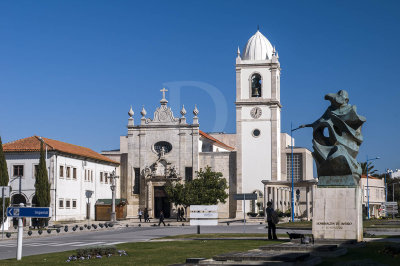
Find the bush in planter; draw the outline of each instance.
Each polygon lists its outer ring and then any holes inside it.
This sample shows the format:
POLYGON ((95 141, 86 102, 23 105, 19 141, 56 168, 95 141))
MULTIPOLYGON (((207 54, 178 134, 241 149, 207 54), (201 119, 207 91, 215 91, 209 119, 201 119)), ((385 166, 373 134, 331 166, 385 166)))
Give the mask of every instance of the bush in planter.
POLYGON ((251 217, 256 217, 257 215, 257 213, 253 212, 248 212, 247 215, 251 217))
POLYGON ((258 215, 261 217, 264 217, 265 215, 264 211, 259 211, 258 215))

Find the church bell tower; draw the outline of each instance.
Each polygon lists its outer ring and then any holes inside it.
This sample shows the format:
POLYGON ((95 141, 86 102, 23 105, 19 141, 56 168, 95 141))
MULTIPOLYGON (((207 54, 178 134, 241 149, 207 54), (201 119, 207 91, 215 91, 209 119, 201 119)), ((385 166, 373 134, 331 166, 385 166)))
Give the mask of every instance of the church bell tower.
POLYGON ((236 62, 236 116, 237 148, 237 165, 238 193, 252 193, 258 190, 263 193, 263 187, 262 180, 281 180, 280 121, 281 108, 280 99, 280 66, 277 52, 266 37, 258 30, 248 41, 244 49, 242 55, 238 47, 236 62))

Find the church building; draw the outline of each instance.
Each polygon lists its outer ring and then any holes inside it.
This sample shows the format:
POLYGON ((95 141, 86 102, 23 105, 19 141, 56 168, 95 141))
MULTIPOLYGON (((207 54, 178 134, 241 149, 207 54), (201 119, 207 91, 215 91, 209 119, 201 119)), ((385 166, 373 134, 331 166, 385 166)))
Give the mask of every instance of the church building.
MULTIPOLYGON (((165 94, 166 89, 162 89, 162 98, 159 106, 150 116, 143 107, 140 113, 141 118, 136 118, 131 106, 127 127, 127 134, 120 137, 120 149, 101 153, 120 163, 121 187, 121 197, 127 199, 127 218, 136 218, 139 208, 149 210, 150 216, 157 217, 162 209, 167 217, 175 217, 175 207, 168 201, 164 188, 165 184, 172 180, 181 180, 186 183, 196 177, 195 172, 209 165, 213 171, 221 172, 227 181, 229 188, 227 202, 219 205, 219 218, 242 217, 242 202, 233 200, 233 195, 239 193, 255 193, 260 197, 257 201, 247 202, 246 210, 253 212, 262 211, 265 204, 263 197, 264 189, 263 181, 286 181, 286 157, 281 153, 289 147, 281 144, 281 138, 285 139, 287 134, 281 134, 280 71, 280 66, 278 53, 268 39, 258 30, 248 41, 241 53, 238 47, 236 62, 236 99, 235 103, 236 107, 236 133, 206 133, 200 130, 199 109, 195 105, 190 124, 187 119, 187 112, 183 105, 178 118, 173 114, 165 94)), ((312 179, 312 164, 304 161, 303 168, 311 168, 304 172, 303 179, 312 179)))

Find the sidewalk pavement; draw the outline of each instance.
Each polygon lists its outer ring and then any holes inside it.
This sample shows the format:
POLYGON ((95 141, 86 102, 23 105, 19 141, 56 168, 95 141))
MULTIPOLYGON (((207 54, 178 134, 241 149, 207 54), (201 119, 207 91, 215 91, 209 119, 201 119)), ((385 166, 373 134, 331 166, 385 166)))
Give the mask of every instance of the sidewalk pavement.
MULTIPOLYGON (((85 232, 92 231, 90 232, 105 230, 114 230, 127 227, 147 227, 158 226, 159 221, 157 218, 153 219, 150 218, 150 222, 144 222, 143 218, 141 223, 137 217, 133 219, 119 220, 111 226, 108 226, 112 222, 108 221, 96 221, 92 220, 64 222, 51 222, 47 228, 43 228, 41 236, 38 232, 40 230, 27 226, 23 228, 24 237, 34 238, 32 237, 42 237, 51 236, 55 234, 63 234, 85 232), (69 228, 67 232, 64 231, 65 228, 69 228), (76 231, 73 231, 73 227, 76 227, 76 231), (47 231, 49 228, 51 231, 49 234, 47 231), (57 228, 61 231, 57 233, 57 228), (27 234, 31 230, 31 235, 27 234), (102 223, 103 228, 99 227, 102 223), (94 228, 93 225, 96 225, 97 228, 94 228), (103 226, 107 224, 107 227, 103 226)), ((191 222, 187 221, 176 221, 176 219, 165 219, 164 221, 167 226, 175 227, 182 226, 189 226, 191 222)), ((4 240, 13 239, 17 238, 18 229, 11 226, 10 230, 4 232, 4 240), (11 233, 11 236, 8 238, 5 233, 11 233)), ((219 219, 219 225, 228 225, 232 223, 242 223, 244 220, 224 219, 219 219)), ((245 221, 248 224, 264 224, 263 220, 257 219, 250 219, 245 221)), ((1 236, 0 240, 2 240, 1 236)))

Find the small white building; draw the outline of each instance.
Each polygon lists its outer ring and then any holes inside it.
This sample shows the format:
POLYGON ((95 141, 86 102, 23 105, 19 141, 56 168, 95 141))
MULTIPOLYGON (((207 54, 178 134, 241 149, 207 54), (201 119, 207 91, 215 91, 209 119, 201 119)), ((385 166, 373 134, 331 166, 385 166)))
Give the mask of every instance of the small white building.
MULTIPOLYGON (((115 169, 117 177, 119 174, 119 163, 108 158, 88 148, 46 138, 41 138, 37 136, 33 136, 4 144, 3 147, 6 159, 10 181, 10 185, 12 189, 11 198, 11 205, 17 205, 22 203, 28 206, 35 206, 35 178, 39 162, 41 141, 43 141, 46 152, 46 162, 50 185, 51 207, 53 212, 52 221, 83 220, 89 218, 94 220, 95 214, 95 210, 94 205, 98 199, 111 199, 112 195, 109 176, 115 169), (93 191, 92 196, 89 200, 86 196, 86 191, 93 191)), ((116 197, 119 198, 119 184, 117 183, 116 197)))
POLYGON ((385 203, 385 185, 384 180, 373 176, 369 176, 368 181, 368 185, 366 175, 362 175, 361 182, 360 184, 362 189, 363 194, 363 198, 362 203, 365 210, 367 210, 368 202, 368 189, 369 191, 369 205, 370 217, 378 218, 384 215, 382 211, 382 204, 385 203))

